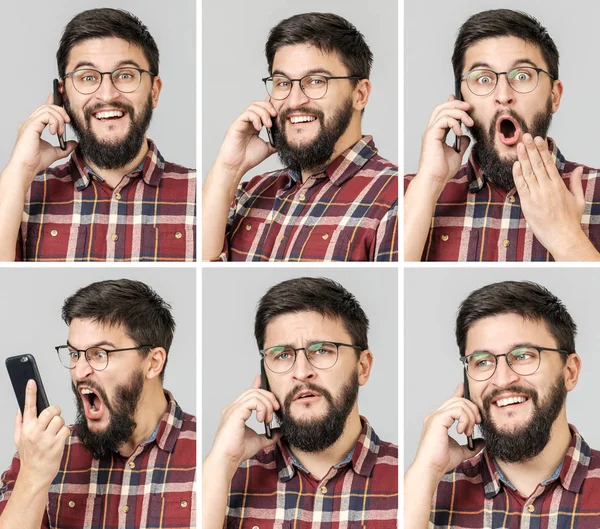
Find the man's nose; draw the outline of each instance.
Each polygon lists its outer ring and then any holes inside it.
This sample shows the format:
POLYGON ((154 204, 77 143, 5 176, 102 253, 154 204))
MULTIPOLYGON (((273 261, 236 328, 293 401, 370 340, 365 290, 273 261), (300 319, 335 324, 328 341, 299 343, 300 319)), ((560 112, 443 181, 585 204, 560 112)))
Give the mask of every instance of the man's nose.
POLYGON ((93 373, 93 369, 89 364, 83 353, 80 353, 79 358, 78 358, 74 368, 72 370, 75 380, 79 381, 83 380, 91 374, 93 373))
POLYGON ((514 103, 515 96, 515 92, 514 90, 508 81, 507 73, 498 75, 497 83, 494 94, 497 103, 501 105, 510 105, 514 103))
POLYGON ((121 93, 114 85, 112 81, 111 73, 103 73, 101 83, 97 91, 93 95, 97 98, 103 101, 110 101, 119 97, 121 93))
POLYGON ((288 105, 292 108, 297 108, 310 102, 310 98, 305 94, 301 87, 301 80, 292 81, 292 83, 290 94, 288 95, 287 100, 288 105))

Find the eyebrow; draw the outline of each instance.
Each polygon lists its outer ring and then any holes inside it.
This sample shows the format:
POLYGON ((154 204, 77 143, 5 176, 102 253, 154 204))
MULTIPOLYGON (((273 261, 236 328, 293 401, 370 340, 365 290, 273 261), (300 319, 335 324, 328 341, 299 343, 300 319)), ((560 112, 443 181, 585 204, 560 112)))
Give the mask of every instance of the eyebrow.
MULTIPOLYGON (((300 78, 308 75, 323 74, 329 76, 333 76, 332 72, 324 68, 315 68, 304 71, 300 78)), ((278 75, 284 76, 291 80, 291 76, 287 75, 287 74, 280 70, 274 70, 271 75, 273 76, 278 75)))
MULTIPOLYGON (((93 347, 100 347, 106 345, 110 346, 116 349, 117 348, 114 343, 111 342, 106 340, 102 340, 87 347, 86 350, 93 347)), ((74 349, 77 349, 67 340, 66 344, 74 349)))
MULTIPOLYGON (((323 342, 336 343, 329 339, 310 339, 305 342, 306 347, 307 346, 312 345, 318 343, 325 343, 323 342)), ((290 348, 295 349, 294 344, 288 343, 282 343, 284 344, 279 344, 272 346, 264 348, 266 349, 270 349, 274 347, 286 347, 290 348)))
MULTIPOLYGON (((518 59, 514 61, 507 71, 509 71, 513 69, 519 65, 529 65, 535 68, 539 66, 532 60, 528 58, 524 57, 518 59)), ((493 70, 492 66, 487 63, 483 61, 477 61, 472 64, 468 70, 469 71, 476 69, 483 68, 493 70)))
MULTIPOLYGON (((511 345, 508 349, 507 353, 519 348, 532 347, 541 347, 531 342, 521 342, 519 343, 515 343, 511 345)), ((494 354, 494 356, 498 356, 497 355, 487 350, 476 350, 469 354, 485 353, 490 354, 494 354)), ((465 355, 468 356, 470 355, 465 355)))
MULTIPOLYGON (((125 59, 120 61, 115 64, 115 70, 121 68, 125 66, 133 66, 141 69, 141 67, 135 60, 131 59, 125 59)), ((86 67, 98 70, 98 66, 94 63, 89 61, 80 61, 74 66, 72 71, 76 71, 85 67, 86 67)))

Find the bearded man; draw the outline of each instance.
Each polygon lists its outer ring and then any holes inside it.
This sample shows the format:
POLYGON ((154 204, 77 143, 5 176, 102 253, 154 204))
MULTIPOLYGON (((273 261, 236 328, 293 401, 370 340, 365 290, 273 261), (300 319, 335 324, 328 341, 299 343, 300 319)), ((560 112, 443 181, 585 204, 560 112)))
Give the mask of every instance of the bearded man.
POLYGON ((103 8, 81 12, 66 25, 57 53, 58 74, 56 92, 19 127, 17 140, 8 164, 0 176, 0 260, 67 261, 191 261, 195 259, 195 171, 164 160, 156 146, 146 135, 154 109, 158 104, 162 83, 159 73, 159 52, 156 42, 144 24, 131 14, 121 10, 103 8), (59 136, 60 147, 42 140, 40 135, 46 129, 59 136), (71 126, 78 140, 65 142, 63 136, 67 123, 71 126), (49 168, 52 163, 73 153, 68 163, 49 168))
POLYGON ((269 76, 263 79, 268 95, 264 100, 252 103, 230 127, 203 187, 203 260, 291 261, 394 261, 398 259, 397 224, 398 186, 396 166, 379 156, 372 137, 361 135, 361 117, 372 91, 369 78, 373 57, 362 35, 350 22, 335 14, 306 13, 283 20, 271 30, 266 46, 269 76), (284 169, 258 176, 240 184, 242 176, 276 151, 284 165, 284 169), (263 127, 267 127, 272 142, 264 141, 258 136, 263 127))
MULTIPOLYGON (((524 13, 503 8, 474 14, 461 26, 455 43, 452 61, 456 85, 454 94, 434 109, 422 138, 421 153, 417 174, 406 176, 404 240, 405 261, 600 261, 599 188, 596 184, 597 171, 566 160, 552 139, 547 137, 552 116, 559 108, 564 87, 559 77, 559 51, 541 22, 524 13), (475 141, 472 152, 466 164, 460 165, 471 139, 462 133, 461 123, 467 127, 475 141), (446 144, 446 137, 451 129, 457 137, 455 147, 446 144)), ((436 73, 432 72, 430 77, 419 82, 436 82, 436 73)))
POLYGON ((301 528, 314 527, 318 522, 323 527, 336 527, 339 520, 345 520, 352 526, 397 527, 397 446, 380 440, 366 418, 359 415, 357 397, 359 387, 367 384, 374 358, 367 341, 368 319, 355 297, 336 282, 323 278, 297 278, 274 285, 260 300, 255 319, 255 335, 260 355, 263 375, 255 377, 253 386, 222 412, 222 418, 211 450, 203 464, 204 483, 211 486, 203 486, 203 527, 207 529, 237 526, 281 527, 289 524, 301 528), (260 435, 245 425, 254 410, 258 421, 265 422, 266 434, 260 435), (269 425, 276 416, 281 427, 271 430, 269 425))
POLYGON ((576 324, 560 300, 546 289, 534 283, 508 281, 485 286, 471 293, 461 304, 456 321, 456 339, 466 375, 464 384, 460 384, 452 397, 426 418, 416 456, 405 477, 405 512, 404 527, 419 529, 431 528, 480 527, 596 528, 600 525, 599 486, 600 453, 590 448, 574 426, 567 422, 566 396, 577 384, 582 362, 575 351, 576 324), (475 425, 479 424, 484 439, 476 439, 472 450, 460 444, 447 433, 457 420, 457 433, 473 436, 475 425))

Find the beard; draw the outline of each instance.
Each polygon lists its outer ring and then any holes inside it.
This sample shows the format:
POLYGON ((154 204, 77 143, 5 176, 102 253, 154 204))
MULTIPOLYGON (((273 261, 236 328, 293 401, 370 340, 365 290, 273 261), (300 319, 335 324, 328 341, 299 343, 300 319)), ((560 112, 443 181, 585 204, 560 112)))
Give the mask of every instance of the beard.
POLYGON ((348 127, 353 115, 353 108, 352 99, 349 98, 333 111, 331 119, 326 122, 324 113, 320 110, 307 107, 299 109, 288 109, 283 111, 273 123, 274 142, 279 157, 283 165, 296 172, 316 168, 325 164, 333 154, 336 143, 348 127), (290 113, 302 110, 317 117, 321 125, 320 129, 316 137, 309 144, 294 145, 289 142, 286 133, 286 127, 282 127, 280 123, 286 123, 290 113))
POLYGON ((137 118, 133 106, 120 101, 111 102, 110 106, 124 111, 130 117, 130 127, 123 139, 116 141, 103 141, 91 130, 92 113, 106 105, 100 104, 87 108, 84 112, 83 120, 72 110, 68 99, 65 95, 64 103, 65 109, 71 118, 71 125, 79 142, 79 147, 84 158, 102 169, 111 170, 120 168, 131 162, 139 154, 152 118, 153 111, 152 104, 152 96, 150 93, 137 118))
POLYGON ((109 424, 103 431, 95 432, 89 429, 81 396, 73 384, 72 389, 76 396, 77 414, 76 420, 77 434, 82 444, 95 455, 101 456, 113 452, 117 452, 120 446, 131 437, 137 425, 134 419, 134 415, 143 389, 144 377, 141 370, 136 370, 127 382, 115 388, 115 395, 111 405, 104 389, 86 381, 86 385, 98 392, 109 413, 109 424))
POLYGON ((516 386, 511 389, 530 398, 534 408, 532 417, 527 424, 515 427, 508 431, 499 429, 493 422, 490 413, 491 399, 501 391, 499 390, 494 392, 483 399, 482 422, 480 426, 486 445, 486 449, 493 458, 509 463, 520 463, 528 461, 537 456, 545 447, 549 441, 552 427, 560 412, 565 402, 567 393, 563 374, 551 387, 547 397, 540 405, 538 392, 530 388, 516 386))
POLYGON ((552 119, 552 102, 549 97, 545 109, 534 115, 530 127, 523 118, 511 109, 497 111, 492 120, 487 131, 481 123, 474 119, 475 125, 468 128, 475 141, 473 148, 475 159, 488 180, 504 191, 510 191, 514 186, 514 180, 512 172, 513 163, 517 160, 516 154, 510 158, 501 157, 495 146, 496 130, 496 123, 500 115, 510 115, 521 127, 523 134, 528 132, 534 137, 538 136, 546 138, 552 119))
POLYGON ((288 444, 304 452, 314 453, 323 451, 335 443, 342 434, 348 417, 356 401, 358 394, 358 374, 356 370, 351 377, 341 389, 338 398, 334 400, 331 394, 323 388, 313 384, 307 383, 296 387, 289 392, 285 398, 282 409, 274 411, 280 423, 280 429, 282 436, 288 444), (329 409, 322 417, 311 419, 295 419, 291 414, 290 407, 294 396, 302 389, 312 390, 320 393, 328 401, 329 409))

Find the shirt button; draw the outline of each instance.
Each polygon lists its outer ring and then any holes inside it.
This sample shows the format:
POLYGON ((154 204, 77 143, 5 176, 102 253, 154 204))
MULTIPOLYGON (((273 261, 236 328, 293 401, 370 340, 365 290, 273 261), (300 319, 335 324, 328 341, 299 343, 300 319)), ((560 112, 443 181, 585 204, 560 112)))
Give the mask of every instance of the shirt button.
POLYGON ((535 508, 533 504, 529 504, 527 508, 530 513, 531 511, 531 513, 535 511, 535 508))
POLYGON ((123 512, 127 513, 128 511, 129 513, 129 508, 126 504, 123 508, 123 512))
POLYGON ((117 192, 116 194, 115 192, 115 198, 118 200, 122 199, 121 198, 121 194, 117 192))
POLYGON ((245 227, 246 231, 250 231, 252 228, 251 224, 247 224, 245 227))
POLYGON ((508 240, 504 240, 503 242, 503 246, 506 248, 508 248, 510 245, 510 241, 508 240))
POLYGON ((512 203, 514 203, 516 199, 515 198, 512 194, 509 198, 509 202, 512 203))
POLYGON ((302 194, 298 196, 299 201, 304 201, 306 200, 306 196, 303 194, 302 194))
POLYGON ((326 494, 327 492, 327 488, 326 486, 322 486, 321 488, 320 486, 320 491, 322 494, 326 494))
POLYGON ((256 525, 251 528, 253 529, 260 529, 259 526, 256 525))
POLYGON ((128 465, 129 465, 129 468, 134 469, 135 467, 135 463, 132 461, 130 461, 128 465))
POLYGON ((118 235, 116 234, 112 234, 111 237, 112 241, 117 241, 118 239, 118 235))
POLYGON ((187 501, 183 500, 180 504, 182 508, 186 508, 188 504, 187 505, 187 501))
POLYGON ((329 236, 329 234, 325 233, 322 235, 322 239, 325 240, 327 240, 329 236))
POLYGON ((75 506, 75 502, 71 500, 68 504, 70 508, 76 507, 75 506))
POLYGON ((182 233, 180 232, 176 232, 175 234, 175 238, 180 239, 182 238, 182 233))
POLYGON ((443 242, 447 242, 449 240, 449 236, 447 234, 443 234, 441 237, 441 239, 443 242))
POLYGON ((282 241, 286 238, 283 236, 282 236, 280 237, 280 241, 282 241))
POLYGON ((51 231, 51 236, 55 237, 56 236, 58 235, 58 231, 54 229, 54 230, 51 231))

